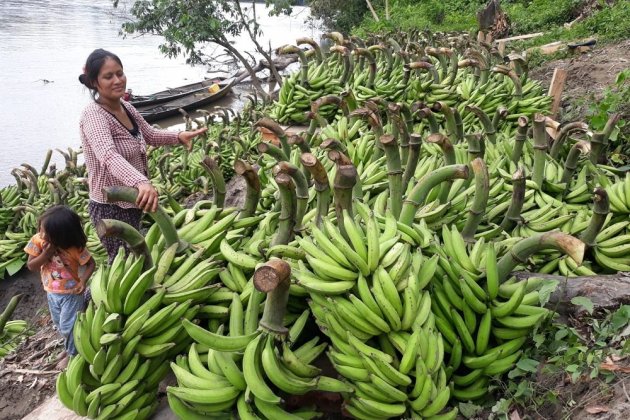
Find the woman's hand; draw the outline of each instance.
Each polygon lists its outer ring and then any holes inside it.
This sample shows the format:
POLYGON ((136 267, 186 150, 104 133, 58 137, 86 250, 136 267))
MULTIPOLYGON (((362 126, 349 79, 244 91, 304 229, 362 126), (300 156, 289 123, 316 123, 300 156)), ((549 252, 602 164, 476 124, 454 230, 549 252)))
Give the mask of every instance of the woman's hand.
POLYGON ((158 194, 155 188, 149 183, 142 183, 137 186, 138 194, 136 202, 137 207, 146 212, 156 212, 159 199, 158 201, 158 194))
POLYGON ((183 145, 188 151, 192 151, 192 139, 197 136, 206 132, 208 127, 204 127, 193 131, 184 131, 179 133, 178 137, 179 143, 183 145))

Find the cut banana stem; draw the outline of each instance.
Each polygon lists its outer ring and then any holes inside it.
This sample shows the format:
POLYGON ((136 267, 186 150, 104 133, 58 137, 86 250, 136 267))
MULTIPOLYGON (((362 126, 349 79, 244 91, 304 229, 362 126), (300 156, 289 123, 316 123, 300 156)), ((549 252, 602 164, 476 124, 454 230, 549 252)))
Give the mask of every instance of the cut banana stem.
POLYGON ((263 328, 273 333, 286 335, 289 331, 284 325, 283 321, 289 296, 289 292, 291 268, 287 263, 279 259, 272 259, 257 269, 254 274, 254 284, 257 290, 267 293, 264 311, 261 319, 259 325, 263 328))
POLYGON ((529 119, 525 116, 520 116, 517 121, 517 131, 515 137, 514 145, 511 157, 512 162, 516 164, 521 160, 523 148, 528 138, 527 134, 529 125, 529 119))
POLYGON ((400 151, 396 138, 392 135, 388 134, 380 137, 379 140, 383 147, 385 152, 387 165, 389 185, 389 206, 395 218, 398 218, 401 212, 403 187, 402 180, 402 171, 400 151))
POLYGON ((574 260, 580 266, 583 259, 585 248, 585 244, 578 239, 570 235, 561 232, 553 231, 523 239, 518 242, 511 248, 509 252, 502 257, 497 266, 498 271, 499 283, 501 283, 508 279, 510 272, 520 264, 525 263, 530 256, 537 252, 547 249, 555 249, 566 254, 574 260))
MULTIPOLYGON (((581 156, 585 156, 589 154, 591 150, 591 143, 583 140, 579 140, 572 146, 565 160, 564 165, 563 173, 561 177, 560 183, 568 183, 570 182, 577 167, 581 156)), ((567 194, 569 191, 567 187, 567 194)))
POLYGON ((120 239, 128 244, 135 257, 144 256, 144 263, 143 270, 146 270, 153 266, 153 264, 149 250, 142 234, 130 225, 122 221, 114 219, 102 219, 97 223, 95 227, 98 233, 99 237, 114 237, 120 239))
POLYGON ((283 173, 279 173, 274 178, 280 193, 280 202, 281 210, 278 225, 278 230, 271 243, 271 246, 278 245, 285 245, 292 241, 294 232, 297 200, 295 190, 295 185, 290 175, 283 173))
POLYGON ((522 220, 521 212, 524 202, 526 186, 526 181, 525 170, 523 167, 519 167, 512 177, 512 187, 513 185, 512 199, 509 207, 500 226, 504 231, 510 231, 516 224, 522 220))
POLYGON ((467 165, 449 165, 431 171, 420 179, 404 201, 399 221, 403 224, 411 226, 414 221, 415 214, 418 208, 423 205, 430 191, 442 182, 457 179, 467 179, 469 176, 469 170, 467 165))
MULTIPOLYGON (((156 212, 152 212, 148 213, 158 225, 165 239, 167 247, 175 243, 179 243, 178 251, 183 251, 187 246, 186 242, 180 241, 172 219, 167 214, 162 206, 158 205, 156 212)), ((135 203, 137 198, 138 192, 136 188, 121 186, 114 186, 104 188, 103 192, 105 196, 105 201, 109 202, 122 201, 131 203, 135 203)))
POLYGON ((602 228, 610 211, 608 195, 604 189, 598 187, 595 189, 593 199, 594 204, 593 209, 593 213, 588 227, 580 236, 580 240, 584 242, 589 247, 593 247, 596 242, 596 236, 598 235, 602 228))
POLYGON ((465 240, 470 242, 474 241, 474 235, 480 222, 485 212, 487 206, 489 191, 489 178, 488 169, 484 161, 480 158, 476 158, 471 164, 475 179, 475 193, 472 205, 471 205, 466 223, 462 231, 462 236, 465 240))
POLYGON ((322 220, 328 213, 330 202, 330 186, 325 168, 323 166, 316 156, 310 153, 303 153, 300 159, 302 164, 310 173, 314 180, 314 186, 317 197, 317 207, 316 226, 321 227, 322 220))
POLYGON ((261 194, 261 187, 260 180, 257 173, 250 164, 242 160, 239 159, 235 161, 234 166, 235 173, 243 177, 246 181, 247 187, 244 206, 238 217, 240 219, 252 216, 255 212, 259 202, 261 194))
POLYGON ((215 160, 207 156, 201 161, 201 166, 206 170, 209 175, 212 182, 213 190, 213 200, 214 204, 218 207, 223 207, 225 199, 226 191, 225 181, 222 173, 218 165, 215 160))
POLYGON ((588 128, 588 124, 581 122, 571 122, 562 126, 559 131, 555 140, 552 144, 550 151, 550 156, 556 160, 560 151, 567 137, 574 132, 578 131, 583 133, 587 132, 588 128))

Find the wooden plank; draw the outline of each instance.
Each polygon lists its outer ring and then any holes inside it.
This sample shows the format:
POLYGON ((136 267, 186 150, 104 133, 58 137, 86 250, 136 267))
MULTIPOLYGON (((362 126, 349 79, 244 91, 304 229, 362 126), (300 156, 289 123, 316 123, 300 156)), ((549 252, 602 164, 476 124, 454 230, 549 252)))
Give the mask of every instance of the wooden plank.
POLYGON ((498 43, 498 50, 500 55, 503 56, 505 55, 506 42, 504 41, 498 43))
POLYGON ((511 37, 493 40, 497 43, 503 42, 507 42, 517 40, 521 40, 528 39, 541 36, 545 34, 542 32, 537 32, 539 33, 534 33, 522 35, 511 37))
POLYGON ((553 98, 551 106, 551 117, 557 120, 562 95, 565 83, 567 76, 567 70, 560 68, 555 68, 554 71, 549 89, 548 95, 553 98))

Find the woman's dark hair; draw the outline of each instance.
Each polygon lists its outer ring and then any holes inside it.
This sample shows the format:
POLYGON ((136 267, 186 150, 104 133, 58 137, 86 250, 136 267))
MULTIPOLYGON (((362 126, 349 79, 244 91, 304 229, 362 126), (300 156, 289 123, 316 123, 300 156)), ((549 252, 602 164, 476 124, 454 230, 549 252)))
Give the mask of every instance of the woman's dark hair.
POLYGON ((101 68, 107 59, 110 58, 114 60, 122 67, 123 67, 122 63, 119 57, 113 53, 103 49, 95 49, 88 57, 85 64, 83 73, 79 77, 79 81, 90 90, 93 98, 96 99, 97 94, 96 83, 101 68))
POLYGON ((49 208, 41 215, 38 222, 39 226, 45 232, 47 241, 59 249, 66 249, 74 247, 81 248, 85 247, 87 242, 87 238, 84 232, 79 215, 67 206, 58 205, 49 208))

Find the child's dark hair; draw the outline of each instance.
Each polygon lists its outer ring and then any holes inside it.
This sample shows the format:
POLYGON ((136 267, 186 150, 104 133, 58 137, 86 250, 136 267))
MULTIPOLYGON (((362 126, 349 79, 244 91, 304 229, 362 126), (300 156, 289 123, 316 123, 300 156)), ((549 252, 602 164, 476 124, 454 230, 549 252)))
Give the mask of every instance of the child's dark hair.
POLYGON ((87 242, 87 238, 84 232, 79 215, 67 206, 58 205, 49 208, 41 215, 38 222, 39 226, 46 233, 46 240, 54 246, 60 249, 66 249, 74 247, 80 248, 84 248, 87 242))
POLYGON ((123 67, 121 60, 116 54, 103 49, 96 49, 87 58, 84 68, 84 73, 79 76, 79 81, 89 89, 90 89, 92 95, 95 100, 97 95, 96 83, 100 71, 106 60, 110 58, 114 60, 122 67, 123 67))

